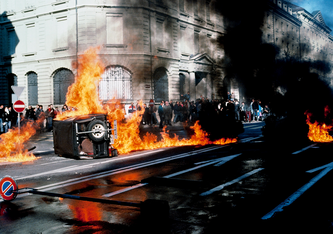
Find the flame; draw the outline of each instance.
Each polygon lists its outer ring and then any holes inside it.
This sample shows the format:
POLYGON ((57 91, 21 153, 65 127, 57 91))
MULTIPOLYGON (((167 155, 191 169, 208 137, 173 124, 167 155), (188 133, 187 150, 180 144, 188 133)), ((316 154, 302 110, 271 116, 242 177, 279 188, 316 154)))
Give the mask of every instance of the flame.
MULTIPOLYGON (((78 61, 78 71, 75 79, 75 83, 69 87, 66 97, 66 103, 67 105, 76 109, 75 111, 68 111, 60 115, 57 115, 56 119, 61 120, 78 115, 103 113, 107 115, 110 122, 113 123, 113 120, 117 120, 118 126, 118 137, 115 141, 114 147, 122 154, 137 150, 157 149, 163 147, 194 145, 219 144, 220 145, 232 143, 236 142, 236 139, 221 139, 213 142, 209 140, 207 133, 201 129, 201 127, 197 121, 192 128, 195 132, 191 139, 180 139, 176 134, 174 137, 170 137, 165 127, 161 133, 162 137, 162 141, 157 141, 157 136, 151 133, 147 133, 143 138, 140 138, 140 122, 145 109, 143 109, 134 113, 131 118, 125 120, 125 114, 123 106, 119 100, 113 99, 108 103, 103 105, 98 94, 98 85, 105 69, 97 54, 99 47, 95 48, 90 48, 81 55, 78 61)), ((141 100, 140 105, 143 106, 141 100)))
POLYGON ((1 135, 0 144, 0 161, 5 162, 19 162, 32 161, 38 159, 26 149, 24 144, 36 133, 36 129, 40 126, 40 122, 44 120, 42 117, 41 119, 35 122, 31 121, 27 122, 20 130, 20 132, 18 128, 9 129, 8 132, 1 135))
MULTIPOLYGON (((306 111, 305 113, 307 116, 306 124, 307 123, 309 127, 308 137, 311 141, 316 142, 331 142, 333 141, 333 137, 329 135, 329 131, 331 130, 333 126, 324 124, 320 124, 316 121, 313 123, 312 124, 310 120, 312 115, 310 112, 306 111)), ((325 109, 325 117, 328 115, 329 109, 327 106, 325 109)))

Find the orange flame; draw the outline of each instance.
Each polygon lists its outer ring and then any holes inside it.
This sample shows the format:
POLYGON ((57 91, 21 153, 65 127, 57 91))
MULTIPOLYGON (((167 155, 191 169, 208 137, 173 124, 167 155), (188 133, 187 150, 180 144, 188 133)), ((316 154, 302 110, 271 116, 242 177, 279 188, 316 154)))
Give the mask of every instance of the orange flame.
POLYGON ((208 135, 197 122, 192 128, 194 129, 195 133, 190 139, 185 139, 179 140, 178 136, 170 137, 168 133, 164 130, 161 134, 163 139, 161 141, 157 141, 157 136, 151 133, 148 133, 141 139, 139 134, 140 132, 139 126, 144 110, 138 111, 125 121, 125 113, 122 105, 119 101, 114 99, 103 106, 98 94, 98 85, 105 68, 97 55, 98 48, 89 48, 84 54, 80 56, 78 63, 78 74, 75 79, 75 83, 69 87, 66 97, 66 104, 71 107, 75 107, 76 111, 69 111, 57 116, 56 119, 61 120, 73 116, 85 114, 93 114, 102 113, 107 115, 111 123, 115 120, 117 120, 118 126, 118 139, 116 140, 114 145, 119 153, 127 153, 136 150, 156 149, 163 147, 194 145, 219 144, 219 145, 233 143, 237 141, 236 139, 222 139, 213 142, 209 140, 208 135))
MULTIPOLYGON (((305 113, 307 116, 306 124, 307 123, 309 127, 308 137, 311 141, 316 142, 331 142, 333 141, 333 137, 329 135, 329 131, 331 130, 333 126, 329 126, 324 123, 325 124, 320 124, 316 121, 313 123, 310 121, 312 114, 307 111, 305 113)), ((327 108, 325 108, 325 117, 327 116, 327 112, 330 110, 327 108)))
POLYGON ((24 144, 36 133, 36 126, 40 126, 39 121, 35 123, 29 120, 20 130, 20 134, 18 128, 9 129, 8 132, 1 135, 0 146, 0 161, 5 162, 17 162, 32 161, 38 159, 31 153, 29 153, 24 144))

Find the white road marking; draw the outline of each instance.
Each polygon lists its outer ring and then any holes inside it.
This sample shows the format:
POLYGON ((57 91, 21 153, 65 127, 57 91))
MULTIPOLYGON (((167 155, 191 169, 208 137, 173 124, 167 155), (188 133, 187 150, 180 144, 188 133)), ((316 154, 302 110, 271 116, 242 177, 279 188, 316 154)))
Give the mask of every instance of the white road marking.
MULTIPOLYGON (((34 188, 43 191, 47 191, 72 185, 80 183, 89 181, 95 179, 97 179, 112 175, 121 173, 138 169, 153 165, 154 165, 178 159, 192 156, 200 153, 207 152, 221 148, 225 147, 228 145, 225 145, 221 146, 215 146, 185 153, 179 154, 180 155, 171 156, 167 158, 159 159, 142 163, 121 168, 119 168, 103 172, 90 175, 77 178, 71 179, 56 183, 34 188)), ((19 196, 26 196, 30 194, 28 194, 23 194, 19 196)), ((126 157, 129 158, 131 157, 126 157)))
POLYGON ((165 178, 169 178, 177 176, 191 171, 196 170, 200 168, 205 167, 214 164, 220 165, 219 166, 223 164, 240 155, 242 154, 240 153, 241 154, 237 154, 221 158, 216 159, 212 161, 195 167, 191 168, 178 172, 165 176, 163 177, 165 178))
POLYGON ((206 196, 218 191, 222 190, 225 187, 233 184, 238 182, 243 179, 248 177, 264 169, 265 168, 258 168, 239 177, 233 180, 218 186, 214 188, 200 194, 200 196, 206 196))
POLYGON ((317 145, 316 143, 314 144, 313 144, 302 149, 298 151, 293 152, 292 154, 297 154, 302 152, 317 145))
POLYGON ((258 139, 264 136, 262 135, 261 135, 257 137, 250 137, 239 140, 239 142, 243 143, 248 142, 253 140, 258 139))
POLYGON ((122 189, 106 194, 103 195, 103 197, 109 197, 113 196, 129 191, 137 188, 142 187, 148 184, 146 183, 140 183, 138 184, 137 184, 133 186, 122 189))
MULTIPOLYGON (((188 169, 178 172, 165 176, 163 177, 166 178, 170 178, 182 174, 210 165, 215 164, 217 163, 221 165, 226 162, 240 155, 241 155, 241 153, 239 154, 233 155, 221 158, 205 161, 204 160, 205 165, 200 162, 196 164, 203 164, 199 166, 198 166, 188 169)), ((140 183, 135 186, 132 186, 127 188, 103 195, 105 197, 109 197, 125 192, 141 187, 146 185, 149 183, 140 183)))
POLYGON ((318 175, 311 179, 308 183, 303 186, 290 196, 283 202, 279 204, 279 205, 262 217, 263 221, 264 220, 271 218, 276 212, 282 212, 284 207, 288 206, 294 202, 297 199, 307 190, 318 181, 323 177, 330 171, 333 169, 333 162, 330 163, 320 167, 314 168, 316 169, 309 170, 306 172, 310 173, 323 169, 325 169, 318 174, 318 175))

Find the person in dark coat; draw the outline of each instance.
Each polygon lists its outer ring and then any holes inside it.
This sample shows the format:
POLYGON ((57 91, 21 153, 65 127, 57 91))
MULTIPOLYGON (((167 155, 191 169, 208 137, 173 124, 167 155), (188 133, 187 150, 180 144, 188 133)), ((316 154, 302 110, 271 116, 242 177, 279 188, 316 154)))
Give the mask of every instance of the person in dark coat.
POLYGON ((163 128, 164 116, 163 101, 162 101, 158 109, 158 113, 160 118, 160 121, 159 128, 163 128))
POLYGON ((168 100, 167 102, 166 100, 165 105, 163 108, 165 120, 165 124, 168 125, 172 126, 171 125, 171 120, 172 112, 171 105, 170 107, 168 100))
POLYGON ((34 121, 36 119, 35 114, 35 112, 31 105, 29 105, 27 110, 26 108, 25 119, 26 117, 26 119, 34 121))

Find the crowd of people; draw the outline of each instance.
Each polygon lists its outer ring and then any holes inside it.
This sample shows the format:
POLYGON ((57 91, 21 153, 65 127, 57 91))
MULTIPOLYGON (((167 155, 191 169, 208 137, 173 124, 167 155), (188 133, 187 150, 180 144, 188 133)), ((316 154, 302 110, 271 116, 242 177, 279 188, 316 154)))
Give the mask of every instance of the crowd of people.
MULTIPOLYGON (((46 110, 44 110, 42 105, 36 105, 36 107, 32 107, 32 105, 30 105, 25 109, 25 113, 20 113, 20 125, 23 126, 27 121, 31 121, 36 122, 36 120, 42 120, 37 122, 41 125, 37 127, 41 131, 52 131, 52 123, 54 118, 56 118, 57 114, 68 110, 70 109, 65 104, 60 111, 58 107, 53 108, 53 104, 49 104, 46 110)), ((0 105, 0 120, 1 134, 6 132, 10 129, 18 126, 18 120, 19 122, 18 114, 12 110, 12 107, 8 106, 4 107, 4 105, 0 105)))
POLYGON ((144 103, 142 108, 138 100, 135 106, 133 102, 129 107, 128 112, 130 115, 144 107, 141 124, 146 125, 157 125, 161 128, 166 125, 170 126, 178 122, 184 122, 193 123, 200 118, 201 115, 206 115, 207 113, 216 114, 222 119, 226 118, 244 122, 263 121, 271 112, 267 104, 263 107, 260 100, 251 99, 248 103, 244 102, 241 103, 230 95, 228 100, 220 101, 216 99, 210 100, 201 96, 200 98, 195 101, 189 101, 190 95, 185 93, 183 101, 176 101, 174 104, 173 101, 161 101, 157 108, 152 98, 148 105, 144 103), (156 118, 158 113, 160 121, 156 118))

